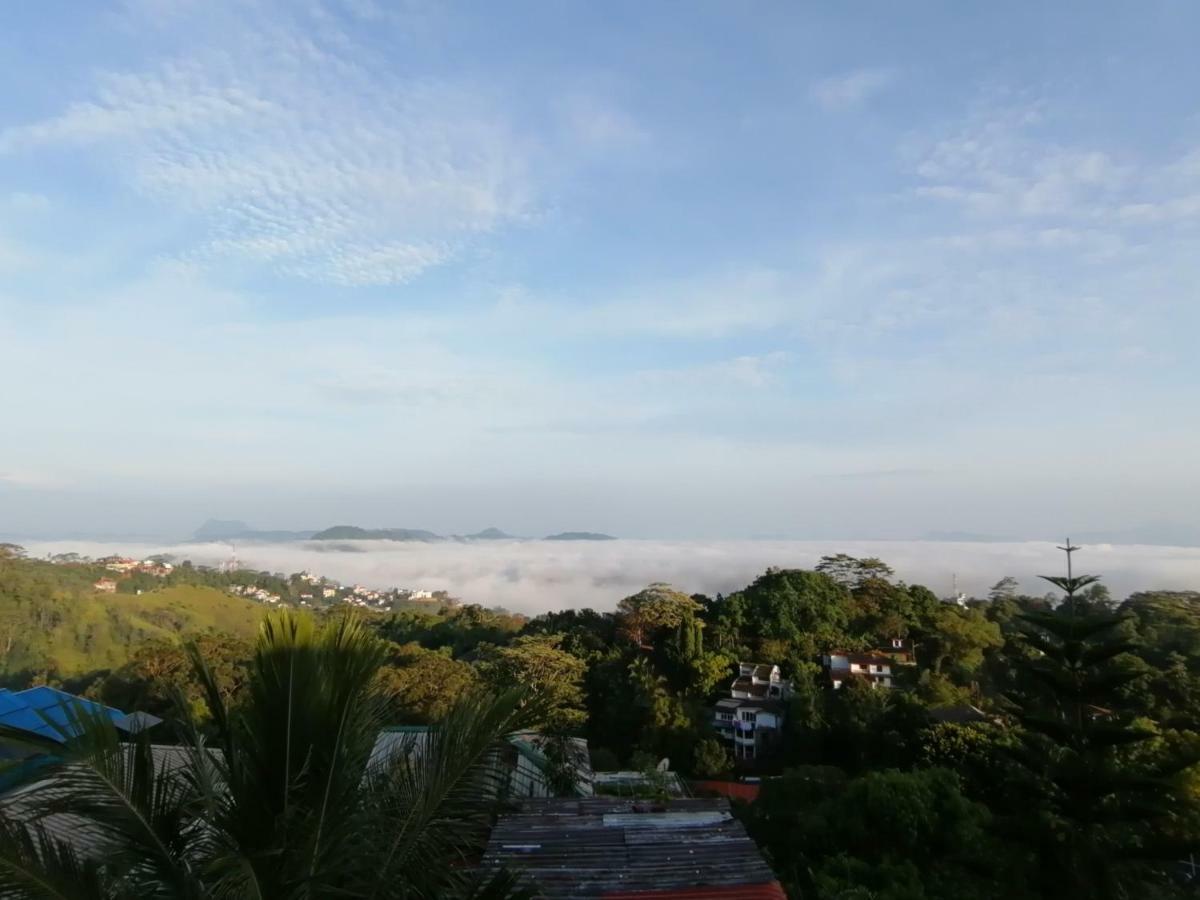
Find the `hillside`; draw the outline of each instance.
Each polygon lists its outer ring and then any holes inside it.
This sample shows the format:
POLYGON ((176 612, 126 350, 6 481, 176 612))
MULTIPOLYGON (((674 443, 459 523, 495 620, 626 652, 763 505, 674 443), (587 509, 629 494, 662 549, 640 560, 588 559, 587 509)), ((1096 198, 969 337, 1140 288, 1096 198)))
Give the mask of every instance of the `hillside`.
POLYGON ((601 533, 581 531, 573 531, 569 532, 563 532, 547 536, 543 540, 552 541, 608 541, 618 539, 613 536, 601 533))
POLYGON ((0 560, 0 680, 25 672, 44 672, 65 676, 121 665, 145 640, 217 632, 248 636, 255 633, 263 611, 261 606, 210 587, 178 585, 140 594, 98 594, 91 589, 92 573, 85 567, 70 569, 29 560, 0 560))

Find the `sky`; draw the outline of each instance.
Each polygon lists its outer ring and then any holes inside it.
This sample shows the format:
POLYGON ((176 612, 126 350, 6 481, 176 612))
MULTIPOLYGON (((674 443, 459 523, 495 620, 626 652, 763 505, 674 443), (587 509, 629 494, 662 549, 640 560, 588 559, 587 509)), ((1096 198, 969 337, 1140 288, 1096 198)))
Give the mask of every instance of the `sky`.
POLYGON ((1130 541, 1200 543, 1196 336, 1200 323, 1200 7, 1188 0, 1036 3, 446 3, 417 0, 49 0, 0 8, 0 534, 186 536, 208 517, 243 519, 260 528, 319 528, 340 523, 466 532, 493 525, 523 535, 581 528, 640 538, 901 538, 964 533, 1021 539, 1090 532, 1130 541))

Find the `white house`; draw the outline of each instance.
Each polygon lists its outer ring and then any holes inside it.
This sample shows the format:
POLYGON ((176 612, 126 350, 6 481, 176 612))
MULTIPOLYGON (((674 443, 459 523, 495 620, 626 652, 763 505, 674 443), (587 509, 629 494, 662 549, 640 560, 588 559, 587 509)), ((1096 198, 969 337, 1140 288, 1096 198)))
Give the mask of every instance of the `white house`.
POLYGON ((893 686, 893 668, 895 661, 892 657, 878 653, 830 653, 821 659, 833 688, 840 689, 851 677, 859 677, 867 679, 873 688, 889 688, 893 686))
POLYGON ((714 712, 714 725, 721 737, 732 742, 735 759, 753 759, 768 751, 779 739, 784 719, 784 701, 791 695, 791 682, 782 678, 779 666, 774 665, 740 662, 738 675, 730 687, 730 697, 718 700, 714 712))
POLYGON ((779 665, 771 665, 740 662, 738 676, 731 685, 731 697, 741 699, 771 699, 782 700, 787 698, 791 690, 791 682, 782 679, 779 665))

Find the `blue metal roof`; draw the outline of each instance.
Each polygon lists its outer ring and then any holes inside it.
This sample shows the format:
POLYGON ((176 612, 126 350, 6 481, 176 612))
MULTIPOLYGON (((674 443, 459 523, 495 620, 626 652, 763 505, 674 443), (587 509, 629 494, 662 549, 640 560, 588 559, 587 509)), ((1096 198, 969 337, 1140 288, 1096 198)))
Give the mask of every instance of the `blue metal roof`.
POLYGON ((17 698, 13 692, 7 689, 0 689, 0 716, 10 711, 23 708, 27 705, 17 698))
POLYGON ((72 722, 72 710, 76 717, 82 714, 105 715, 117 725, 127 718, 122 711, 46 686, 39 686, 19 692, 0 690, 0 725, 63 741, 76 732, 72 722))

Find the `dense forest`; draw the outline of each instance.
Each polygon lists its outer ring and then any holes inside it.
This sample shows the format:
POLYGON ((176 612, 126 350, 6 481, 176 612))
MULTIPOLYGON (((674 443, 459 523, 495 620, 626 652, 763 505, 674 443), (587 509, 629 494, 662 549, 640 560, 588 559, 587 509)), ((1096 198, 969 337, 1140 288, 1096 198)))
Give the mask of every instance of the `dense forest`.
MULTIPOLYGON (((387 647, 375 676, 393 699, 388 718, 396 724, 436 722, 473 686, 528 686, 541 698, 551 734, 586 736, 595 768, 649 767, 666 757, 672 769, 696 778, 761 777, 760 797, 737 810, 793 898, 925 898, 1190 896, 1195 889, 1189 861, 1200 831, 1200 592, 1143 592, 1118 601, 1092 576, 1047 577, 1047 593, 1025 594, 1013 578, 1000 578, 987 597, 948 603, 923 586, 904 584, 882 560, 826 556, 813 570, 770 569, 741 590, 725 596, 690 595, 658 583, 620 601, 615 611, 566 610, 529 618, 471 605, 358 614, 387 647), (781 742, 764 758, 736 763, 712 727, 713 703, 727 692, 740 660, 779 665, 792 684, 781 742), (891 690, 857 678, 834 690, 820 661, 830 651, 872 651, 897 638, 914 648, 915 665, 899 667, 891 690)), ((87 616, 71 612, 72 604, 119 604, 122 597, 88 595, 88 572, 22 559, 15 552, 0 560, 0 637, 23 649, 8 679, 55 679, 116 706, 169 714, 176 690, 204 712, 179 633, 194 640, 233 703, 251 651, 242 618, 210 610, 187 619, 154 618, 156 598, 203 585, 172 584, 132 597, 150 611, 111 613, 114 622, 145 621, 153 627, 110 626, 105 633, 123 649, 66 672, 37 655, 45 635, 66 632, 76 650, 87 616)), ((195 605, 235 601, 253 618, 259 609, 210 587, 190 598, 195 605)))

